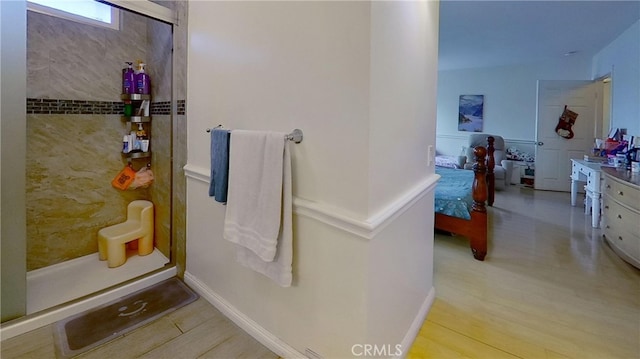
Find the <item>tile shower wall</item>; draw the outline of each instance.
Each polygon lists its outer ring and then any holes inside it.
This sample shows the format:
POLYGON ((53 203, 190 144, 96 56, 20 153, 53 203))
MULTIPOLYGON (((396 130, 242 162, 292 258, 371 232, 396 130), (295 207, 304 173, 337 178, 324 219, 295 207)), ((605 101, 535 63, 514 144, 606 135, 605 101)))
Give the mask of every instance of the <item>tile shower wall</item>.
MULTIPOLYGON (((133 199, 151 199, 156 205, 156 245, 166 256, 170 255, 171 201, 171 87, 171 54, 170 25, 162 24, 166 30, 151 24, 156 22, 144 17, 122 11, 121 31, 93 27, 28 11, 27 48, 28 73, 27 86, 27 263, 28 271, 96 252, 98 229, 126 220, 126 205, 133 199), (122 137, 126 130, 126 125, 120 118, 122 107, 119 96, 121 91, 121 71, 124 61, 147 60, 153 87, 152 126, 152 167, 156 180, 150 188, 132 191, 119 191, 111 186, 110 182, 126 163, 120 154, 122 137)), ((136 169, 145 164, 141 161, 135 161, 136 169)))

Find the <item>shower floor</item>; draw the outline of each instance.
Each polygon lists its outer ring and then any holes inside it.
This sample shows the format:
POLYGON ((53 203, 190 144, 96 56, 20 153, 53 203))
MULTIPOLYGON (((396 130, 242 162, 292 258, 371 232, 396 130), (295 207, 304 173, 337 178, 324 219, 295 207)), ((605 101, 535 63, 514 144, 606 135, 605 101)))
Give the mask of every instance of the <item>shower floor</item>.
POLYGON ((100 261, 96 253, 61 263, 31 271, 27 273, 27 314, 31 314, 93 293, 115 285, 119 284, 164 267, 169 261, 157 248, 152 253, 146 256, 130 255, 124 265, 114 268, 108 268, 106 261, 100 261))

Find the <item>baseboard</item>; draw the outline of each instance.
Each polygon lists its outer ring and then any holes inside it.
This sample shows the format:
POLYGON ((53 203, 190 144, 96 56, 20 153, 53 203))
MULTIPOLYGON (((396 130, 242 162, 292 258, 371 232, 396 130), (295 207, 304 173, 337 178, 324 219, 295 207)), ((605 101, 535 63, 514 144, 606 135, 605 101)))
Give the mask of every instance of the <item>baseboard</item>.
POLYGON ((409 329, 405 335, 401 343, 401 348, 403 348, 403 352, 400 357, 395 358, 404 358, 408 353, 421 329, 426 318, 435 299, 435 288, 431 287, 430 291, 425 299, 409 329))
MULTIPOLYGON (((306 356, 278 338, 274 335, 249 318, 203 283, 193 275, 187 271, 184 275, 184 280, 187 284, 237 325, 276 354, 284 358, 304 358, 306 356)), ((415 318, 400 344, 404 351, 399 358, 404 358, 407 354, 421 329, 431 307, 435 299, 435 288, 432 287, 420 308, 415 318)))
POLYGON ((265 329, 257 323, 245 315, 193 275, 186 271, 184 275, 184 281, 187 284, 238 326, 273 352, 283 358, 303 358, 306 356, 301 353, 265 329))
POLYGON ((33 316, 29 316, 5 323, 0 327, 0 339, 5 340, 55 322, 65 318, 99 306, 121 297, 132 293, 175 276, 177 271, 174 266, 144 277, 136 281, 126 284, 105 292, 77 301, 71 303, 33 316))

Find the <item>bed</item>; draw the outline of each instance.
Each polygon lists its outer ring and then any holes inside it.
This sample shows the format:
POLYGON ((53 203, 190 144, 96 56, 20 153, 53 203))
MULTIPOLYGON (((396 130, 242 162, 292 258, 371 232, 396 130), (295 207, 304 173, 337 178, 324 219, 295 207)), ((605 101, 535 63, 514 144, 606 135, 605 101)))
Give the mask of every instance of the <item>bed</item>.
POLYGON ((488 137, 486 149, 480 146, 474 149, 475 160, 473 171, 441 167, 436 167, 436 173, 441 176, 435 191, 435 228, 444 231, 463 236, 469 239, 472 253, 475 259, 483 261, 487 252, 487 236, 488 218, 485 203, 489 197, 493 203, 494 180, 493 171, 494 164, 493 157, 493 137, 488 137))
POLYGON ((435 160, 435 166, 439 167, 452 168, 456 168, 458 169, 463 168, 463 163, 461 166, 460 161, 460 156, 440 155, 436 155, 435 160))

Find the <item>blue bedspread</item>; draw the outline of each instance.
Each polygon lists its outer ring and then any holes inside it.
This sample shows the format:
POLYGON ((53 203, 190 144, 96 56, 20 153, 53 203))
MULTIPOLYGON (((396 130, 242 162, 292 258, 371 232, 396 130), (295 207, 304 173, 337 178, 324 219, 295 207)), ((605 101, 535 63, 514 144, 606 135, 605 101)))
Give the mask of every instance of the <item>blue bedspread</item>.
POLYGON ((451 216, 471 220, 470 213, 473 201, 472 190, 472 185, 474 177, 474 172, 470 170, 455 169, 436 167, 435 173, 441 176, 435 190, 435 212, 451 216))

